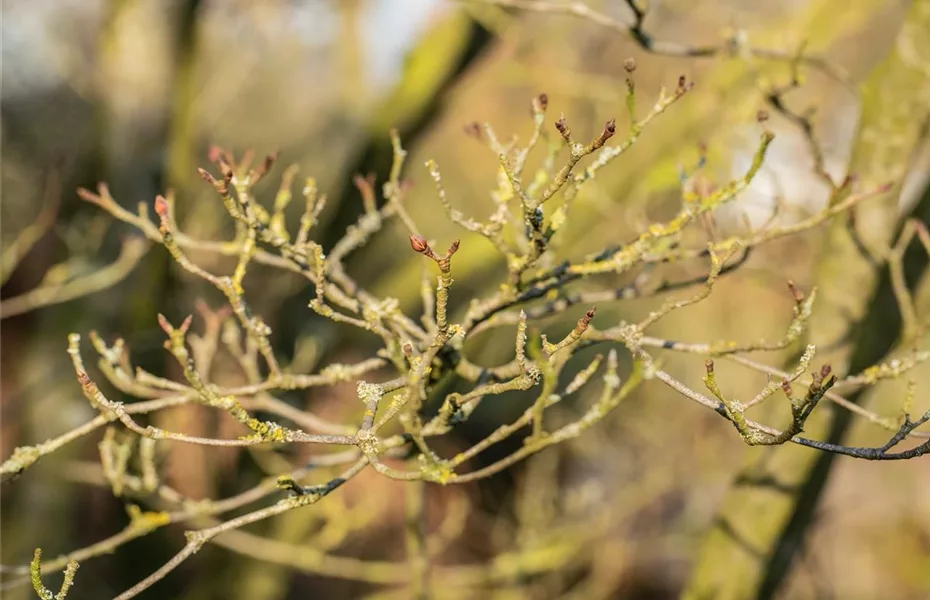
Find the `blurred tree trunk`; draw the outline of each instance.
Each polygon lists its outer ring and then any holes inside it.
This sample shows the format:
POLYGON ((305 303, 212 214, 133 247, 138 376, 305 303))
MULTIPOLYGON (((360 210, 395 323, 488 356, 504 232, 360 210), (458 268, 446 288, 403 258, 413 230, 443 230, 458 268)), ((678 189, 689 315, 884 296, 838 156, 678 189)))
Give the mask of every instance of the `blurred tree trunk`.
MULTIPOLYGON (((763 600, 772 598, 785 578, 811 524, 836 456, 788 444, 767 450, 752 450, 749 463, 737 476, 702 547, 683 597, 691 599, 740 600, 753 597, 763 600)), ((860 235, 873 253, 882 256, 900 230, 898 203, 902 183, 921 139, 921 119, 926 119, 927 70, 913 64, 903 49, 926 44, 926 31, 930 30, 930 12, 926 3, 914 2, 889 57, 875 69, 862 88, 863 110, 850 168, 865 188, 891 181, 896 183, 892 192, 859 208, 860 235)), ((896 343, 901 332, 901 321, 886 266, 873 266, 858 251, 841 217, 831 223, 824 235, 821 259, 816 278, 820 294, 807 339, 821 348, 816 364, 830 363, 838 374, 857 372, 883 359, 896 343)), ((823 404, 806 426, 805 436, 841 444, 852 420, 851 412, 823 404)), ((910 288, 915 288, 926 268, 927 258, 915 248, 905 258, 906 279, 910 288)), ((924 220, 930 219, 930 190, 926 191, 911 216, 924 220)), ((850 396, 850 400, 861 401, 861 393, 850 396)))
POLYGON ((167 171, 168 186, 183 198, 193 182, 200 179, 196 175, 197 125, 196 121, 197 75, 196 67, 199 47, 198 20, 203 4, 203 0, 182 0, 177 8, 175 41, 173 51, 174 57, 172 91, 172 102, 169 119, 167 171))
MULTIPOLYGON (((167 4, 145 0, 115 0, 101 37, 98 82, 100 151, 103 181, 107 181, 115 197, 133 210, 140 200, 150 202, 169 187, 183 197, 188 193, 195 174, 196 118, 198 23, 202 0, 175 0, 167 4), (143 44, 149 52, 140 58, 153 66, 150 76, 156 80, 158 88, 171 90, 163 104, 157 104, 145 97, 147 86, 132 73, 141 65, 128 63, 123 48, 136 44, 139 35, 152 37, 143 44), (154 117, 162 124, 149 132, 145 125, 154 117)), ((132 278, 132 285, 120 302, 125 308, 120 311, 121 329, 153 343, 133 344, 133 356, 138 364, 159 373, 170 367, 160 343, 162 336, 155 323, 156 313, 166 310, 162 299, 174 296, 179 285, 170 268, 171 261, 168 253, 155 248, 132 278)), ((203 452, 202 448, 184 446, 176 448, 171 464, 181 466, 173 470, 177 485, 186 493, 199 497, 209 493, 204 476, 197 468, 208 469, 202 459, 192 456, 203 452)), ((190 426, 194 422, 204 435, 205 419, 193 417, 199 407, 190 407, 167 414, 159 425, 167 429, 194 432, 190 426)))

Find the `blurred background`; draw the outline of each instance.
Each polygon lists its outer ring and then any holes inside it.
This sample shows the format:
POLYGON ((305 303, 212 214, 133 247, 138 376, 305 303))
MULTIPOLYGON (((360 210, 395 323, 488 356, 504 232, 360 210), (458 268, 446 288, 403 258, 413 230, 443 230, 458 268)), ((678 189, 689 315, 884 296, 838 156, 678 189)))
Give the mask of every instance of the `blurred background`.
MULTIPOLYGON (((579 138, 593 137, 612 116, 626 132, 624 60, 633 56, 640 115, 684 73, 697 87, 650 126, 637 145, 586 188, 559 240, 564 257, 577 257, 629 239, 649 223, 670 218, 680 207, 680 175, 706 153, 708 178, 723 182, 743 172, 758 142, 757 113, 769 88, 792 81, 788 64, 727 53, 706 59, 649 54, 624 35, 583 19, 440 0, 2 0, 2 244, 4 253, 29 225, 47 220, 49 226, 3 281, 4 302, 45 284, 94 272, 116 261, 122 244, 137 233, 76 196, 75 189, 107 182, 116 201, 131 210, 170 188, 176 193, 179 228, 197 239, 228 239, 234 231, 213 189, 196 175, 212 143, 240 153, 280 151, 279 166, 258 191, 263 202, 272 201, 283 166, 296 163, 330 198, 315 237, 328 249, 362 211, 352 174, 388 175, 391 158, 389 130, 395 126, 410 154, 404 175, 413 185, 405 203, 418 226, 442 248, 461 236, 451 303, 459 316, 471 298, 494 291, 505 265, 488 242, 449 223, 423 162, 435 158, 453 206, 482 221, 494 210, 497 158, 462 129, 473 121, 490 122, 502 140, 532 132, 530 98, 548 93, 550 122, 563 112, 579 138)), ((653 383, 644 387, 590 434, 473 485, 427 488, 432 530, 447 536, 436 560, 439 565, 491 565, 495 556, 537 548, 543 569, 501 569, 482 593, 509 598, 675 598, 686 584, 704 538, 741 467, 770 451, 746 447, 724 419, 653 383)), ((103 292, 2 319, 2 455, 60 434, 92 418, 65 351, 67 333, 97 330, 107 341, 123 336, 137 364, 156 374, 178 377, 155 317, 161 311, 174 322, 193 312, 198 297, 219 308, 224 298, 174 265, 162 247, 152 247, 121 281, 103 292)), ((847 172, 860 109, 856 88, 892 49, 910 3, 893 1, 777 0, 766 2, 665 0, 652 2, 645 27, 657 39, 695 46, 721 44, 738 30, 753 46, 818 54, 849 76, 844 82, 811 69, 791 98, 793 108, 812 112, 828 171, 839 179, 847 172)), ((930 598, 930 480, 925 459, 897 462, 837 461, 795 564, 779 589, 781 598, 930 598)), ((95 471, 99 433, 73 443, 2 488, 2 564, 26 565, 39 544, 50 558, 113 535, 127 524, 126 508, 95 471)), ((686 341, 778 339, 792 317, 787 278, 808 290, 814 283, 820 238, 814 232, 761 247, 741 270, 721 280, 710 299, 661 321, 655 335, 686 341)), ((403 561, 403 484, 366 473, 318 505, 250 528, 256 534, 363 560, 403 561)), ((234 599, 349 598, 377 592, 377 585, 264 563, 210 544, 143 598, 234 599)), ((253 266, 246 281, 246 298, 270 326, 282 361, 300 360, 309 369, 372 356, 377 340, 319 318, 306 306, 314 291, 296 276, 253 266)), ((762 174, 740 201, 716 216, 723 234, 765 224, 778 202, 797 216, 823 208, 828 192, 812 171, 810 150, 798 130, 775 115, 769 124, 778 135, 762 174)), ((249 452, 167 443, 159 449, 165 481, 190 498, 220 498, 243 491, 264 469, 249 452)), ((183 526, 171 526, 82 564, 71 598, 110 598, 151 572, 181 548, 183 526)), ((391 222, 347 267, 371 292, 396 297, 409 314, 419 315, 423 261, 409 251, 404 228, 391 222)), ((439 448, 450 455, 522 413, 531 398, 514 395, 486 405, 439 448)), ((334 420, 352 421, 359 411, 354 382, 285 398, 334 420)), ((197 435, 223 435, 225 424, 200 406, 167 412, 161 425, 197 435)), ((512 357, 512 329, 484 332, 468 349, 483 364, 500 364, 512 357)), ((766 378, 731 364, 719 366, 734 397, 753 397, 766 378)), ((598 318, 608 322, 645 316, 662 299, 643 299, 598 306, 598 318)), ((891 382, 867 398, 868 409, 894 416, 902 403, 904 383, 891 382)), ((669 354, 664 367, 699 387, 703 359, 669 354)), ((850 445, 880 445, 889 434, 861 419, 846 438, 850 445)), ((909 171, 903 205, 925 192, 926 151, 909 171)), ((626 2, 587 0, 623 24, 633 19, 626 2)), ((579 315, 570 312, 539 324, 547 331, 566 332, 579 315)), ((672 266, 668 278, 698 277, 705 266, 672 266)), ((576 415, 591 399, 582 394, 558 410, 576 415)), ((212 255, 194 257, 214 272, 232 268, 212 255)), ((28 585, 4 589, 3 598, 31 598, 28 585)), ((516 446, 504 446, 474 463, 491 462, 516 446)), ((917 390, 929 390, 930 370, 921 369, 917 390)), ((576 371, 591 361, 591 350, 571 363, 576 371)), ((764 357, 780 367, 791 353, 764 357)), ((930 408, 920 391, 914 413, 930 408)), ((282 455, 296 465, 307 450, 282 455)))

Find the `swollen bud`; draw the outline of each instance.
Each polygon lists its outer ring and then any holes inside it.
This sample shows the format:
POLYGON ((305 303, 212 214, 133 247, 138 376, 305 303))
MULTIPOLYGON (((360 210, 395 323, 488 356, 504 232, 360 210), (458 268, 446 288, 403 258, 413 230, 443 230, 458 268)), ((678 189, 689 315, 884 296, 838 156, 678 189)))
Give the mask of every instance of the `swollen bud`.
POLYGON ((424 237, 416 235, 411 235, 409 239, 410 239, 410 243, 413 250, 419 253, 425 253, 429 250, 429 246, 427 241, 424 237))
POLYGON ((801 304, 805 299, 805 295, 803 291, 799 289, 793 281, 789 280, 787 283, 789 289, 794 299, 797 304, 801 304))
POLYGON ((157 321, 160 327, 166 334, 170 335, 174 330, 173 326, 169 322, 163 314, 159 313, 157 316, 157 321))
POLYGON ((166 200, 162 195, 158 195, 155 200, 154 208, 156 213, 162 218, 167 218, 168 214, 168 204, 166 200))

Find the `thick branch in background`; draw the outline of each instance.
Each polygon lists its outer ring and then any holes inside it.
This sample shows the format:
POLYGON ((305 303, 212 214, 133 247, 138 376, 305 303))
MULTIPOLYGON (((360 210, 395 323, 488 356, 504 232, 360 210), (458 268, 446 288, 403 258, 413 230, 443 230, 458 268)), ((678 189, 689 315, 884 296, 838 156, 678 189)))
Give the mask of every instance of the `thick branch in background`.
MULTIPOLYGON (((699 555, 685 598, 771 599, 784 580, 810 526, 834 464, 834 456, 788 445, 752 455, 750 463, 738 474, 699 555)), ((878 267, 863 258, 843 219, 838 219, 825 233, 817 284, 822 293, 810 323, 809 340, 830 351, 818 357, 831 363, 838 372, 857 372, 882 360, 898 339, 902 328, 887 266, 878 267)), ((868 184, 894 180, 898 190, 921 138, 921 115, 926 116, 926 103, 922 95, 928 84, 926 73, 916 68, 900 49, 916 43, 930 25, 930 13, 922 3, 915 3, 904 23, 891 56, 876 68, 862 88, 863 112, 850 171, 868 184)), ((903 225, 897 224, 898 194, 863 205, 860 222, 865 243, 883 254, 903 225)), ((851 424, 849 411, 835 410, 831 418, 826 411, 813 416, 806 426, 805 437, 841 443, 851 424)), ((908 250, 904 266, 908 287, 913 290, 926 268, 926 258, 917 247, 908 250)), ((930 201, 926 192, 912 215, 925 221, 930 217, 930 201)))
MULTIPOLYGON (((764 577, 758 585, 758 599, 772 599, 788 574, 810 528, 838 455, 828 452, 812 454, 815 460, 802 485, 797 489, 793 511, 770 552, 764 571, 764 577)), ((878 286, 870 298, 868 313, 854 325, 855 342, 852 349, 848 372, 859 372, 883 360, 892 349, 902 333, 902 321, 892 284, 891 270, 886 266, 880 270, 878 286)), ((917 244, 912 244, 905 253, 903 265, 907 288, 913 293, 925 275, 928 264, 928 256, 924 248, 917 244)), ((842 444, 853 422, 853 412, 835 409, 822 439, 831 444, 842 444)), ((925 223, 930 221, 930 186, 927 185, 919 202, 909 217, 925 223)), ((847 396, 849 400, 859 404, 870 389, 865 388, 847 396)))
POLYGON ((374 173, 378 181, 387 180, 394 157, 390 131, 395 128, 409 151, 436 120, 456 85, 494 39, 490 31, 462 11, 456 11, 435 24, 408 55, 403 75, 384 103, 373 112, 353 158, 343 169, 344 175, 336 180, 339 188, 329 194, 333 205, 339 207, 327 225, 327 233, 322 242, 327 251, 357 218, 360 199, 358 190, 350 184, 353 175, 374 173))
MULTIPOLYGON (((465 12, 457 9, 449 16, 435 23, 408 54, 403 75, 387 98, 372 113, 351 159, 341 169, 342 175, 336 178, 336 188, 330 191, 328 205, 336 208, 324 226, 321 243, 327 252, 345 233, 346 229, 356 221, 361 203, 359 190, 351 184, 354 175, 374 173, 377 181, 382 182, 388 179, 394 155, 390 131, 396 129, 407 150, 412 149, 435 122, 457 84, 495 39, 492 33, 465 12)), ((282 322, 302 322, 306 320, 306 299, 302 293, 285 301, 281 309, 282 322)), ((290 327, 279 332, 280 348, 293 348, 299 328, 290 327)))

